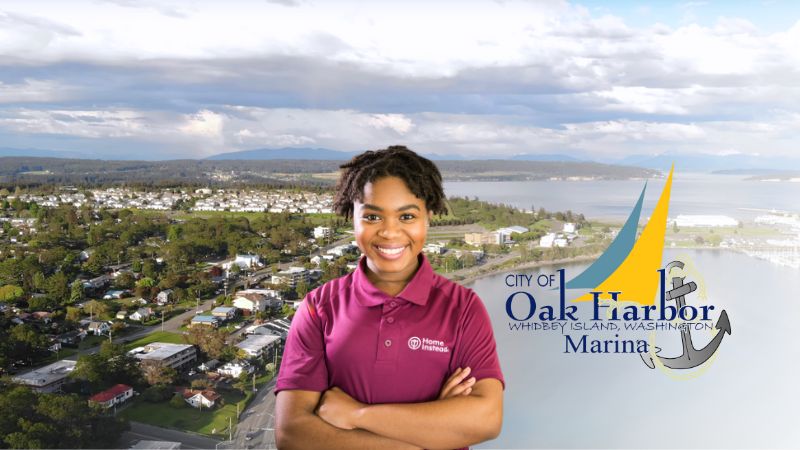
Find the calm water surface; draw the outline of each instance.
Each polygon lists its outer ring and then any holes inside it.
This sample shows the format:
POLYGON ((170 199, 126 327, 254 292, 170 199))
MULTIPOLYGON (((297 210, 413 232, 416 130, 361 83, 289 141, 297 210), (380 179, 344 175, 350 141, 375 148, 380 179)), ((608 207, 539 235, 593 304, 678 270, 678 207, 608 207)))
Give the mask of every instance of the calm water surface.
MULTIPOLYGON (((577 213, 583 213, 586 217, 623 220, 628 216, 644 185, 645 180, 612 180, 608 181, 531 181, 509 182, 445 182, 445 190, 448 196, 474 197, 495 203, 503 203, 526 209, 543 207, 549 211, 565 211, 569 209, 577 213)), ((746 220, 752 219, 763 212, 752 211, 775 209, 793 211, 799 211, 800 183, 747 181, 743 175, 718 175, 675 172, 669 213, 672 218, 678 214, 720 214, 746 220)), ((643 221, 652 210, 664 185, 665 179, 649 180, 642 216, 643 221)))
MULTIPOLYGON (((732 335, 725 337, 716 357, 703 371, 680 371, 694 378, 679 379, 658 369, 647 369, 637 354, 564 354, 565 341, 560 332, 510 332, 505 311, 505 298, 517 289, 505 286, 505 273, 481 279, 471 285, 485 302, 494 326, 502 366, 506 379, 504 429, 498 439, 478 447, 485 448, 800 448, 800 429, 798 425, 800 348, 797 344, 796 322, 800 316, 800 271, 780 267, 730 251, 667 250, 663 261, 687 257, 693 261, 704 278, 709 303, 716 305, 715 323, 719 310, 726 309, 732 322, 732 335)), ((665 355, 676 356, 681 352, 679 332, 660 332, 655 340, 665 355)), ((539 304, 557 304, 557 292, 531 288, 539 304)), ((710 331, 694 333, 695 347, 702 347, 710 338, 710 331)), ((586 264, 566 265, 568 279, 581 271, 586 264)), ((614 332, 590 332, 590 338, 612 339, 614 332)), ((553 273, 557 266, 520 272, 525 273, 553 273)), ((703 304, 693 294, 686 298, 689 304, 703 304)), ((581 319, 592 314, 588 308, 578 313, 581 319)))

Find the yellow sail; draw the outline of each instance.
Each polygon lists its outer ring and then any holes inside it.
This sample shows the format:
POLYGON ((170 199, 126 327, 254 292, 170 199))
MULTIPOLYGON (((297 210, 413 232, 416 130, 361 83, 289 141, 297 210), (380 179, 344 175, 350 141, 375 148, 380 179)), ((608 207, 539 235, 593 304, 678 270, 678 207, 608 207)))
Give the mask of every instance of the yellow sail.
MULTIPOLYGON (((670 197, 674 164, 668 176, 667 180, 657 204, 649 220, 628 256, 613 273, 594 290, 603 292, 601 298, 610 298, 609 292, 616 291, 620 293, 617 301, 628 301, 648 305, 654 304, 658 293, 660 278, 658 271, 661 267, 670 197)), ((585 294, 574 301, 591 301, 594 297, 590 294, 585 294)))

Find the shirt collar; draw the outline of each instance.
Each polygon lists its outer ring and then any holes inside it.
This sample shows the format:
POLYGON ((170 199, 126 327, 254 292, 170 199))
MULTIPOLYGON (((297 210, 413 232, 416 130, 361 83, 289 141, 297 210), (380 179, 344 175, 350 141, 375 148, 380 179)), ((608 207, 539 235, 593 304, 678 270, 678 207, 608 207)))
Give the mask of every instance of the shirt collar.
POLYGON ((357 303, 361 306, 369 307, 380 305, 394 298, 399 298, 410 302, 420 306, 426 305, 433 282, 434 272, 429 262, 423 253, 418 254, 419 266, 415 274, 402 291, 395 297, 390 296, 373 285, 367 276, 366 256, 362 256, 354 273, 354 290, 357 303))

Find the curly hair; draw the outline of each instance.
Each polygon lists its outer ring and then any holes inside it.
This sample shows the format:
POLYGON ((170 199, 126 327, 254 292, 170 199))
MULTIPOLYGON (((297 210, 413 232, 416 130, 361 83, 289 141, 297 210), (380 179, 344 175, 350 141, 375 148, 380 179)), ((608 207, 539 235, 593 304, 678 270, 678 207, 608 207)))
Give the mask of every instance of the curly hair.
POLYGON ((442 177, 436 165, 428 159, 421 156, 404 146, 391 146, 383 150, 367 151, 354 157, 348 162, 340 166, 342 172, 336 187, 333 208, 335 212, 347 218, 351 218, 354 211, 354 200, 363 201, 363 188, 367 184, 383 177, 394 176, 403 180, 410 191, 418 198, 424 201, 427 209, 439 215, 446 214, 448 210, 442 182, 442 177))

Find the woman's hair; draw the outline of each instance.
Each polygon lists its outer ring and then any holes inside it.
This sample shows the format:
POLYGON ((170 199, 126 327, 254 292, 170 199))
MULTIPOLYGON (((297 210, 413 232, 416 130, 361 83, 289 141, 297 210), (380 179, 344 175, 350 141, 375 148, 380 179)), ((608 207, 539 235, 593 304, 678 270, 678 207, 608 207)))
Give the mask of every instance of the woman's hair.
POLYGON ((391 146, 383 150, 367 151, 354 157, 348 162, 340 166, 342 172, 336 187, 333 208, 336 213, 348 218, 352 217, 354 210, 354 200, 363 201, 363 189, 366 184, 386 176, 394 176, 403 180, 410 191, 418 198, 424 201, 428 210, 440 215, 447 213, 446 200, 442 184, 442 178, 438 169, 432 161, 417 154, 404 146, 391 146))

